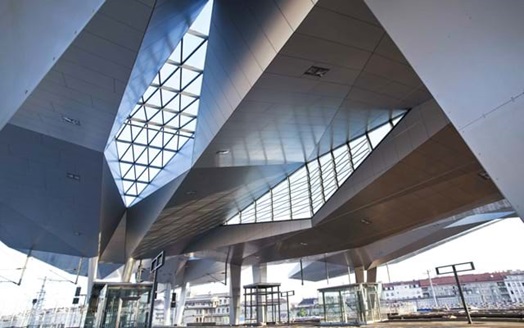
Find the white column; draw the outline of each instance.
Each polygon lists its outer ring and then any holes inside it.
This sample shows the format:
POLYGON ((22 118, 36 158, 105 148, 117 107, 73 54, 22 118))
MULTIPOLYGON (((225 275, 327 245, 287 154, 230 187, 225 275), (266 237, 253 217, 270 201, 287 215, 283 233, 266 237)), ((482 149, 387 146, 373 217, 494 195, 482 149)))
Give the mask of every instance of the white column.
POLYGON ((170 312, 171 306, 170 308, 171 302, 171 294, 172 290, 171 285, 169 282, 165 284, 164 295, 164 325, 166 326, 170 326, 171 324, 171 319, 170 312))
POLYGON ((376 283, 377 281, 377 267, 367 270, 367 279, 366 279, 368 283, 376 283))
POLYGON ((263 283, 267 282, 267 264, 265 263, 259 263, 261 264, 254 265, 252 266, 253 282, 254 283, 263 283))
POLYGON ((364 267, 356 267, 355 270, 355 275, 356 283, 363 283, 365 282, 364 275, 364 267))
POLYGON ((175 324, 178 326, 182 325, 183 313, 185 308, 185 304, 187 296, 187 292, 188 292, 190 287, 190 283, 186 282, 181 288, 180 294, 177 301, 175 320, 175 324))
POLYGON ((130 282, 131 280, 132 275, 135 263, 135 261, 133 258, 129 258, 126 262, 122 275, 122 282, 130 282))
POLYGON ((94 283, 94 282, 97 278, 98 268, 98 257, 93 257, 88 259, 88 276, 87 293, 86 298, 87 296, 87 301, 89 301, 94 283))
MULTIPOLYGON (((253 282, 254 283, 263 283, 267 282, 267 264, 265 263, 260 263, 252 266, 253 282)), ((261 324, 266 322, 264 307, 261 305, 257 307, 257 316, 258 320, 257 324, 261 324)), ((261 304, 264 300, 262 296, 261 296, 257 298, 258 302, 258 304, 261 304)))
POLYGON ((241 266, 237 265, 230 265, 230 302, 229 306, 230 308, 229 319, 230 325, 238 325, 240 316, 241 308, 241 266))

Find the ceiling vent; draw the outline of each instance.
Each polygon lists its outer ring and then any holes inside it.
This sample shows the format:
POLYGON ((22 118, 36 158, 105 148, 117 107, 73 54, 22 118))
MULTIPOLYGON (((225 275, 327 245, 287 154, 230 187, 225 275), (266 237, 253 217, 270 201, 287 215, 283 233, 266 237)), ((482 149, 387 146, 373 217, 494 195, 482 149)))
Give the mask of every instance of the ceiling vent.
POLYGON ((328 68, 324 68, 316 66, 311 66, 310 68, 306 70, 304 74, 307 75, 318 77, 323 77, 329 70, 328 68))
POLYGON ((73 125, 79 126, 81 125, 80 121, 66 116, 62 116, 62 119, 63 121, 73 125))
POLYGON ((67 172, 69 173, 66 174, 67 178, 77 181, 80 181, 80 175, 72 173, 67 172))

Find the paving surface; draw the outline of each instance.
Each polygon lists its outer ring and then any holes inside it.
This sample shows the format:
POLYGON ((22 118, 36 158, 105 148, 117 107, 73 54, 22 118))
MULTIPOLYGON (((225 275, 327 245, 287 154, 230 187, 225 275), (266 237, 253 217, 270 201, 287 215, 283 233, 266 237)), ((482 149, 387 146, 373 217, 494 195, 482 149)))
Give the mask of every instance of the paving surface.
POLYGON ((491 328, 524 328, 524 322, 489 322, 485 321, 481 322, 474 322, 470 325, 465 321, 453 322, 455 321, 447 321, 437 322, 434 321, 430 322, 387 322, 376 324, 371 324, 364 327, 375 328, 385 328, 389 327, 394 328, 460 328, 474 327, 491 328))

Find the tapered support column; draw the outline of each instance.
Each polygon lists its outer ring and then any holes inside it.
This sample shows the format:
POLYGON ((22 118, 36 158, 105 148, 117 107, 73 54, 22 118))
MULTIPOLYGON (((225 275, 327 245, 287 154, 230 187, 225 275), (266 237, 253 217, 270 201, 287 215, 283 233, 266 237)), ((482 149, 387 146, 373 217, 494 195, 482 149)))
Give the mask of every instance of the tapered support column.
POLYGON ((171 315, 170 311, 171 307, 171 294, 172 290, 171 285, 169 282, 165 284, 164 295, 164 325, 166 326, 170 326, 171 324, 171 315))
POLYGON ((176 309, 175 323, 178 327, 182 324, 183 314, 185 307, 186 300, 188 291, 190 287, 190 283, 188 282, 181 287, 180 295, 178 299, 176 309))
POLYGON ((355 270, 355 275, 356 283, 364 283, 365 281, 364 273, 365 273, 364 267, 356 267, 355 270))
POLYGON ((377 267, 367 270, 367 279, 366 279, 368 283, 376 283, 377 281, 377 267))
POLYGON ((230 314, 229 312, 230 320, 230 325, 238 325, 240 316, 241 308, 241 266, 234 265, 230 265, 230 314))
POLYGON ((252 266, 253 282, 256 283, 263 283, 267 282, 267 265, 268 264, 264 263, 263 264, 259 264, 255 265, 252 266))
MULTIPOLYGON (((267 282, 267 263, 262 263, 264 264, 260 264, 252 266, 253 279, 253 283, 263 283, 267 282)), ((261 324, 266 322, 264 307, 262 304, 257 307, 257 324, 261 324)), ((262 296, 257 296, 257 304, 261 304, 265 301, 262 296)))
POLYGON ((94 283, 94 282, 97 278, 98 266, 98 257, 94 257, 89 259, 88 264, 88 275, 87 292, 87 296, 86 296, 89 301, 91 294, 94 283))
POLYGON ((131 280, 132 275, 135 263, 135 261, 133 258, 129 258, 125 264, 122 276, 122 282, 130 282, 131 280))

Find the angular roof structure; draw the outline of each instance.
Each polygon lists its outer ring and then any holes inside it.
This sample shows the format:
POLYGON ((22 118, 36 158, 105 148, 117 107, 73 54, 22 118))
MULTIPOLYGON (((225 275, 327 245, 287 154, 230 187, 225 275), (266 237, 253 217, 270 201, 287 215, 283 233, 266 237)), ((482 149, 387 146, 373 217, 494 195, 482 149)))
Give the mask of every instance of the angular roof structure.
POLYGON ((166 251, 167 262, 158 279, 178 285, 225 279, 227 265, 246 265, 302 259, 311 262, 311 280, 320 279, 319 268, 341 274, 356 267, 373 268, 510 215, 524 213, 524 176, 521 172, 523 130, 522 61, 524 50, 518 43, 524 8, 517 2, 477 3, 472 1, 440 2, 361 0, 244 1, 218 0, 102 0, 74 6, 57 1, 42 4, 7 0, 0 7, 7 19, 0 20, 2 50, 0 63, 4 77, 0 85, 0 240, 9 246, 35 255, 62 267, 97 257, 101 272, 166 251))

